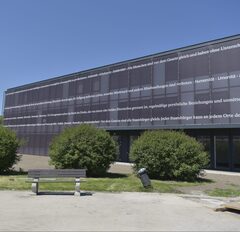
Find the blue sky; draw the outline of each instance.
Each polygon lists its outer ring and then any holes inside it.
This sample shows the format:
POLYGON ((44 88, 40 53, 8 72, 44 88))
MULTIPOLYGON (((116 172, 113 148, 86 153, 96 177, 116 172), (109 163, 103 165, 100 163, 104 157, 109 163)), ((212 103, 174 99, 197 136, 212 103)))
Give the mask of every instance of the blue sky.
POLYGON ((240 0, 234 0, 77 0, 0 0, 0 77, 1 81, 0 90, 0 109, 2 109, 3 92, 9 88, 66 74, 146 55, 228 36, 240 33, 239 19, 240 0))

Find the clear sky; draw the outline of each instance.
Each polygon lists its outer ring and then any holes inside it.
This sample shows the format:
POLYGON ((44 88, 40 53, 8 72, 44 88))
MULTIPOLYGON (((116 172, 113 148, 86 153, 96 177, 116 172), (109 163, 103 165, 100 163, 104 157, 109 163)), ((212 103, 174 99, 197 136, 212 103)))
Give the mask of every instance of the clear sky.
POLYGON ((240 0, 14 0, 0 0, 0 106, 2 110, 3 92, 8 88, 79 71, 163 51, 233 35, 240 33, 240 18, 239 14, 240 0))

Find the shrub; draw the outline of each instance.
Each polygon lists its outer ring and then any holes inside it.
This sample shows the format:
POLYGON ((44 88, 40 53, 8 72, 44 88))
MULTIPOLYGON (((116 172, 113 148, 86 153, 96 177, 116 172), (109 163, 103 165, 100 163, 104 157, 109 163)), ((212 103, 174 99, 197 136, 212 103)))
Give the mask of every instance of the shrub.
POLYGON ((133 144, 130 151, 130 159, 135 163, 134 167, 135 171, 136 171, 143 167, 147 168, 148 173, 151 178, 174 180, 178 180, 191 181, 196 180, 202 169, 207 165, 209 161, 207 153, 205 152, 202 144, 198 142, 193 138, 186 135, 182 132, 170 131, 165 131, 162 130, 158 131, 148 131, 142 134, 133 144))
POLYGON ((0 125, 0 172, 2 173, 11 169, 13 165, 17 163, 20 159, 20 157, 21 156, 17 155, 17 149, 18 149, 20 145, 20 141, 17 138, 15 133, 9 129, 4 127, 0 125))
POLYGON ((116 142, 111 138, 110 134, 102 129, 98 129, 93 126, 84 124, 86 125, 82 125, 65 129, 59 136, 55 137, 50 145, 50 152, 49 154, 51 159, 50 162, 52 164, 57 168, 87 168, 87 176, 99 176, 104 175, 109 168, 111 163, 116 160, 117 146, 116 142))
POLYGON ((0 125, 3 125, 3 116, 0 115, 0 125))

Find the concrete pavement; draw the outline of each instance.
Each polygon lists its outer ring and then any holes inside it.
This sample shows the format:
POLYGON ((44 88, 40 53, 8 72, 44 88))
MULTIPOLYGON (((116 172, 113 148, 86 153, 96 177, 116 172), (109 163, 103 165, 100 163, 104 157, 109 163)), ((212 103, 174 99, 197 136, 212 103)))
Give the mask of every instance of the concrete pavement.
POLYGON ((240 215, 226 212, 214 212, 211 208, 203 204, 172 194, 144 193, 94 193, 86 196, 76 197, 69 195, 47 195, 33 196, 30 192, 20 191, 0 191, 0 231, 240 231, 240 215))

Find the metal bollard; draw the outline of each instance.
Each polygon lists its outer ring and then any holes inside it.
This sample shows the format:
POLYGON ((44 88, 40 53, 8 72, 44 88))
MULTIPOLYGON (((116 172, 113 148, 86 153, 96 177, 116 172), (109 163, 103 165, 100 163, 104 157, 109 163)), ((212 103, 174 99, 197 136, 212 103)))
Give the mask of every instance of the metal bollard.
POLYGON ((146 168, 142 168, 138 171, 138 175, 142 183, 145 188, 148 187, 152 186, 151 185, 151 182, 147 173, 147 172, 146 168))

